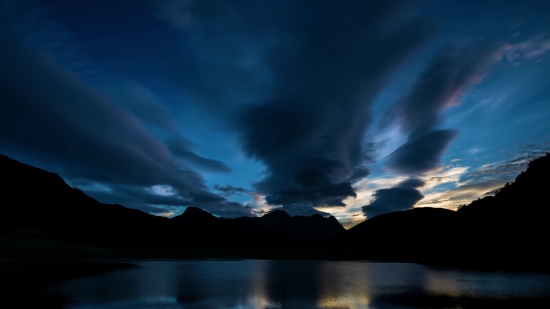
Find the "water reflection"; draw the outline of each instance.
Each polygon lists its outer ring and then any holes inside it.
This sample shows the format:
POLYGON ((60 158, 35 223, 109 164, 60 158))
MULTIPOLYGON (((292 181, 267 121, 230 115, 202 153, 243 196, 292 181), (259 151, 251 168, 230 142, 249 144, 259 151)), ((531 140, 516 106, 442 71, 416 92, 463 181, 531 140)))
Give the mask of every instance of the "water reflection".
POLYGON ((163 308, 183 308, 187 309, 204 308, 235 308, 248 309, 271 308, 347 308, 351 309, 368 308, 474 308, 496 305, 542 303, 549 304, 550 274, 485 273, 429 268, 417 264, 311 261, 268 261, 248 260, 242 261, 167 261, 138 262, 139 268, 109 273, 99 276, 68 281, 52 289, 66 294, 75 301, 72 308, 163 308))

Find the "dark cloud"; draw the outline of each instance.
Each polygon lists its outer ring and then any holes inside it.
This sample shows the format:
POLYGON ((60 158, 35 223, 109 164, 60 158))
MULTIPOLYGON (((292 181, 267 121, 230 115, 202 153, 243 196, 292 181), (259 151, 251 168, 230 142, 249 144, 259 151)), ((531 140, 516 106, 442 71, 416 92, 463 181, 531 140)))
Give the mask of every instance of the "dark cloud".
POLYGON ((203 157, 197 154, 191 150, 186 146, 186 142, 177 136, 174 137, 165 141, 165 143, 169 150, 171 151, 172 155, 193 166, 200 170, 208 172, 225 173, 229 173, 234 171, 224 163, 220 161, 203 157))
POLYGON ((490 66, 497 62, 502 55, 497 47, 482 46, 450 47, 439 53, 431 62, 416 82, 410 94, 397 104, 393 112, 396 119, 404 132, 409 133, 409 141, 416 140, 429 133, 440 123, 440 115, 443 109, 455 103, 455 99, 468 87, 475 83, 479 82, 490 66))
MULTIPOLYGON (((100 95, 71 72, 64 69, 53 61, 36 54, 19 46, 1 32, 0 37, 0 100, 2 104, 2 110, 0 114, 0 151, 16 158, 21 157, 30 158, 33 164, 51 169, 70 179, 85 179, 106 185, 150 188, 156 185, 167 185, 172 187, 182 200, 199 207, 208 207, 211 212, 216 213, 214 202, 203 200, 201 196, 209 194, 201 176, 174 160, 169 150, 163 143, 148 132, 134 116, 113 104, 100 95)), ((221 213, 228 214, 232 211, 237 214, 251 213, 241 205, 226 201, 222 196, 216 202, 221 208, 221 213)))
POLYGON ((497 47, 481 46, 473 48, 468 46, 446 48, 435 57, 418 79, 408 96, 398 102, 390 111, 392 116, 385 119, 395 119, 403 132, 408 135, 408 141, 389 156, 387 166, 394 171, 403 174, 422 174, 438 167, 442 156, 458 132, 453 130, 435 130, 440 121, 440 115, 443 109, 453 104, 455 99, 468 87, 480 80, 490 66, 497 62, 501 57, 501 52, 497 47))
POLYGON ((167 147, 175 157, 192 166, 204 171, 211 172, 227 173, 233 171, 224 163, 216 160, 205 158, 192 151, 194 143, 185 137, 177 128, 176 121, 172 116, 164 107, 160 99, 148 88, 136 82, 126 82, 113 89, 108 90, 111 95, 121 106, 129 111, 147 125, 163 131, 163 135, 168 135, 164 142, 167 147))
POLYGON ((424 197, 417 188, 424 186, 424 181, 416 178, 409 178, 393 188, 376 190, 372 197, 374 198, 370 204, 362 207, 363 212, 370 218, 377 215, 396 211, 400 211, 412 208, 414 205, 424 197))
POLYGON ((457 134, 457 130, 439 130, 428 133, 417 140, 404 144, 388 157, 386 164, 388 168, 399 173, 415 175, 423 173, 437 168, 441 163, 441 157, 457 134))
MULTIPOLYGON (((398 102, 384 119, 387 123, 388 119, 396 120, 404 133, 408 135, 408 140, 388 157, 386 165, 391 171, 401 174, 417 176, 433 170, 439 167, 443 155, 458 133, 458 130, 440 129, 435 129, 440 122, 440 115, 443 109, 453 104, 455 99, 468 87, 480 80, 490 66, 497 62, 502 56, 498 48, 494 47, 482 46, 472 48, 462 46, 445 49, 434 58, 416 82, 408 96, 398 102)), ((374 194, 375 198, 371 204, 363 207, 363 211, 370 217, 387 212, 404 210, 412 207, 424 197, 416 188, 422 185, 408 186, 405 182, 393 188, 379 190, 374 194)))
POLYGON ((197 1, 187 8, 190 18, 182 34, 184 60, 179 60, 181 71, 178 81, 187 94, 197 97, 213 114, 221 110, 225 115, 236 116, 228 121, 239 132, 245 153, 266 165, 266 177, 256 184, 257 191, 265 195, 269 204, 292 208, 304 207, 308 211, 313 211, 312 206, 344 206, 343 199, 356 196, 351 182, 369 174, 366 163, 370 161, 370 146, 364 143, 364 133, 370 122, 369 110, 373 100, 396 68, 425 42, 431 31, 425 22, 407 17, 408 1, 265 1, 237 1, 229 3, 225 1, 197 1))
POLYGON ((231 185, 219 186, 221 185, 215 185, 214 188, 217 191, 222 192, 222 195, 227 196, 229 196, 239 194, 249 193, 251 191, 240 187, 235 187, 231 185))
MULTIPOLYGON (((408 140, 388 157, 386 165, 389 169, 399 174, 412 175, 421 175, 437 168, 441 163, 441 157, 459 132, 455 130, 436 130, 437 126, 440 122, 440 115, 443 109, 453 104, 458 95, 469 86, 478 81, 488 68, 498 60, 498 48, 480 47, 471 49, 465 48, 449 48, 437 55, 417 81, 408 96, 398 102, 390 111, 391 115, 384 120, 395 119, 403 130, 408 136, 408 140)), ((422 186, 418 179, 412 178, 393 188, 377 190, 374 195, 374 201, 362 209, 369 218, 379 214, 411 208, 424 197, 416 188, 422 186)))
MULTIPOLYGON (((495 177, 501 177, 508 178, 512 175, 516 175, 526 170, 528 166, 529 162, 537 158, 545 155, 550 149, 540 145, 535 146, 537 147, 533 147, 531 151, 521 153, 514 157, 510 159, 499 162, 483 165, 475 170, 476 173, 483 175, 491 175, 495 177)), ((466 178, 469 175, 465 175, 466 178)))

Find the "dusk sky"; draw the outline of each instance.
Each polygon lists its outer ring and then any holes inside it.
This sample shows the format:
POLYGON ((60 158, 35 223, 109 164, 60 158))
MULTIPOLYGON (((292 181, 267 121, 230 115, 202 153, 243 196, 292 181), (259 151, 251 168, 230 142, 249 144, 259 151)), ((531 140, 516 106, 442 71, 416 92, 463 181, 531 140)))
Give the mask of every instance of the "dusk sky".
POLYGON ((536 0, 331 1, 313 0, 92 0, 62 1, 0 0, 0 154, 60 174, 66 182, 104 203, 119 204, 161 216, 179 215, 191 204, 221 217, 258 216, 279 206, 291 215, 332 214, 347 228, 378 214, 426 206, 454 209, 493 192, 525 169, 529 161, 550 149, 550 1, 536 0))

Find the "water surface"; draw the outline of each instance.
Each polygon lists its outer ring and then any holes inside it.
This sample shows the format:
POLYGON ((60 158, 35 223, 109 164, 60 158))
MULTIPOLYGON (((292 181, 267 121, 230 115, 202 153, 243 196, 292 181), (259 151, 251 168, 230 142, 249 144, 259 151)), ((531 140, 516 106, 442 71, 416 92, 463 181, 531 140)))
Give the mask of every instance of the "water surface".
POLYGON ((245 260, 241 261, 161 261, 137 262, 139 268, 117 271, 93 277, 70 280, 52 288, 56 292, 61 292, 73 300, 72 308, 84 309, 99 308, 119 309, 172 308, 238 308, 242 309, 273 308, 351 308, 458 308, 515 307, 519 308, 538 307, 545 308, 550 302, 550 275, 500 272, 479 272, 427 267, 418 264, 329 261, 281 261, 245 260))

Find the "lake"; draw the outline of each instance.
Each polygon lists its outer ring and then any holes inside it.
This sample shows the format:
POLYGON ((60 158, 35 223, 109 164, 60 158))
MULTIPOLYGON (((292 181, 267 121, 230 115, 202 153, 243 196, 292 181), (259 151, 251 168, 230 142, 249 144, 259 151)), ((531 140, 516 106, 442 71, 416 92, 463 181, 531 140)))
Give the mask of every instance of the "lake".
POLYGON ((115 271, 97 276, 69 280, 50 288, 54 292, 64 294, 72 300, 71 308, 77 309, 107 308, 111 309, 168 308, 233 308, 237 309, 276 308, 347 308, 351 309, 366 308, 472 308, 503 307, 518 308, 550 307, 550 275, 544 274, 501 272, 480 272, 428 267, 419 264, 358 262, 354 261, 291 261, 243 260, 239 261, 158 261, 136 262, 137 268, 115 271))

